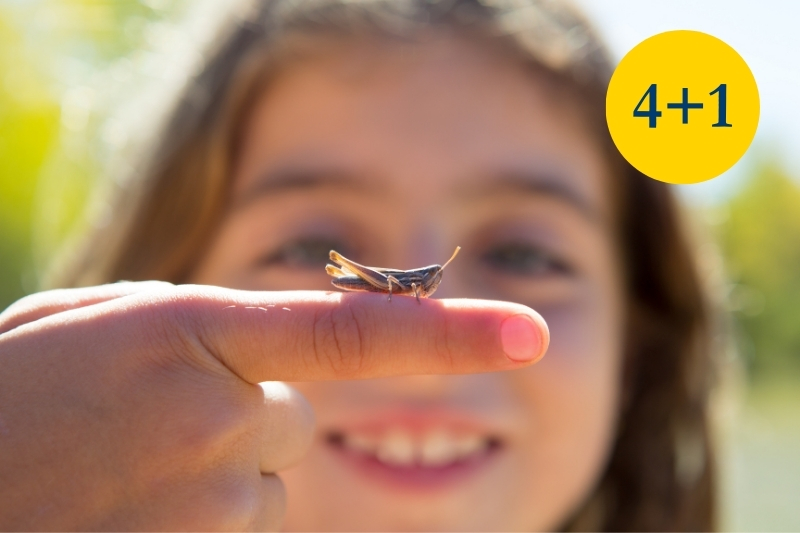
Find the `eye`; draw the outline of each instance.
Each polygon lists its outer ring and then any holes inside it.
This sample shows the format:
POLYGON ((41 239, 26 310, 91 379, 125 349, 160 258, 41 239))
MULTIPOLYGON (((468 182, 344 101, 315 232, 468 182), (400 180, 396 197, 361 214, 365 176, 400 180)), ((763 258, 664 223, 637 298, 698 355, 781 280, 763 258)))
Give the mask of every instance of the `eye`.
POLYGON ((325 237, 303 237, 286 243, 265 255, 258 262, 261 267, 276 266, 281 266, 293 268, 316 269, 322 269, 329 260, 329 250, 336 250, 345 255, 349 254, 350 248, 338 240, 325 237))
POLYGON ((481 256, 481 261, 491 268, 506 274, 524 276, 535 276, 551 274, 569 274, 573 271, 567 264, 540 247, 526 243, 515 243, 499 244, 489 250, 481 256))

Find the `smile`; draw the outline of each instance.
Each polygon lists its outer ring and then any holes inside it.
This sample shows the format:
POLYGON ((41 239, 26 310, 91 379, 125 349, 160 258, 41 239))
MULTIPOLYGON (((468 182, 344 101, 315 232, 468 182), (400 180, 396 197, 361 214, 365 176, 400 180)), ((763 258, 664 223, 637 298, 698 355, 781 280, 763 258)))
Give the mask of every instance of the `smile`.
POLYGON ((492 462, 503 449, 502 441, 497 437, 476 432, 459 431, 447 426, 417 428, 400 425, 382 425, 382 427, 368 429, 336 430, 328 432, 325 439, 328 448, 347 465, 370 479, 402 489, 426 489, 441 488, 477 474, 492 462))

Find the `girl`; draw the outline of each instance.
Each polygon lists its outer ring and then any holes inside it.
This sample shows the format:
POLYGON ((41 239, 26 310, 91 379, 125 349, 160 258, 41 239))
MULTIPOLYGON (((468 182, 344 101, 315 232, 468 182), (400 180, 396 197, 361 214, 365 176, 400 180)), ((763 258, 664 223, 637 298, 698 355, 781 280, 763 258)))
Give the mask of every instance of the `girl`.
POLYGON ((530 0, 280 0, 257 5, 221 34, 119 191, 110 223, 99 227, 55 274, 53 285, 77 288, 44 292, 19 301, 0 317, 3 369, 0 386, 1 471, 0 512, 3 527, 18 529, 249 529, 324 530, 702 530, 714 528, 713 461, 706 414, 710 361, 706 342, 706 307, 670 189, 635 172, 616 152, 605 127, 604 96, 612 66, 592 30, 570 7, 559 2, 530 0), (444 261, 458 244, 464 249, 447 270, 434 300, 332 291, 324 267, 331 248, 363 264, 408 269, 444 261), (151 282, 107 284, 120 279, 151 282))

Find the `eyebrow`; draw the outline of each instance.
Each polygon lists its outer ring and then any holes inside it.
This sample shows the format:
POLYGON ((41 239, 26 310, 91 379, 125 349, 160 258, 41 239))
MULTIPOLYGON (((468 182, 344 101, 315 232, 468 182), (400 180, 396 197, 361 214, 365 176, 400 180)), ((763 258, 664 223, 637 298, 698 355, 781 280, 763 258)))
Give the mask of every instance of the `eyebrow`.
MULTIPOLYGON (((258 178, 253 184, 234 196, 230 210, 239 210, 263 197, 289 193, 330 188, 372 194, 378 192, 379 188, 370 180, 351 171, 339 169, 307 169, 286 168, 267 172, 258 178)), ((555 173, 539 173, 523 171, 503 172, 493 179, 477 181, 458 188, 456 195, 465 199, 481 198, 510 193, 551 197, 572 207, 590 222, 595 223, 601 220, 598 210, 583 196, 567 184, 567 179, 555 173)))
POLYGON ((234 195, 231 209, 236 210, 240 209, 263 197, 310 190, 329 188, 359 192, 373 193, 378 189, 375 185, 370 183, 368 179, 356 175, 351 172, 335 169, 281 169, 267 172, 262 175, 249 187, 234 195))
POLYGON ((602 218, 598 210, 590 201, 569 185, 565 178, 557 174, 530 173, 523 171, 513 171, 500 174, 494 179, 468 185, 461 189, 458 194, 465 198, 485 198, 493 195, 510 194, 521 194, 551 197, 572 207, 591 223, 598 223, 602 218))

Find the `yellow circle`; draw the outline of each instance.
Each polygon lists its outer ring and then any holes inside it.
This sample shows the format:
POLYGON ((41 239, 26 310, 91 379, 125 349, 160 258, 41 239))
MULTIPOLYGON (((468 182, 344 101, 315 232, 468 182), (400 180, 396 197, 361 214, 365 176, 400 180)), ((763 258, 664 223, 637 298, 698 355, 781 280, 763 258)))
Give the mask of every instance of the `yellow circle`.
POLYGON ((679 30, 658 34, 641 42, 622 59, 610 80, 606 100, 606 116, 610 133, 621 154, 635 167, 647 176, 667 183, 686 184, 705 181, 720 175, 734 165, 747 150, 755 134, 759 118, 759 96, 755 80, 747 64, 735 50, 721 40, 702 32, 679 30))

